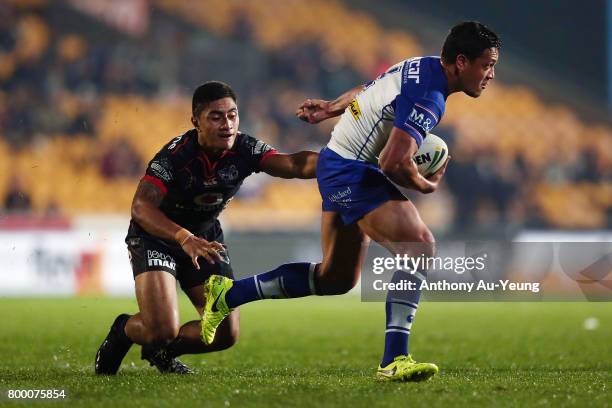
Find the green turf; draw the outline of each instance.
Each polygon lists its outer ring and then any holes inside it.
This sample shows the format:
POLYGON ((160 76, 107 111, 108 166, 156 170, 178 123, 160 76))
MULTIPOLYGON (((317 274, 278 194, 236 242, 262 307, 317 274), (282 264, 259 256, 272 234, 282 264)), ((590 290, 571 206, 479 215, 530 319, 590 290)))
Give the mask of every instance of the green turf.
MULTIPOLYGON (((360 303, 356 296, 285 301, 269 301, 243 306, 241 340, 233 349, 220 353, 198 356, 185 356, 183 360, 198 370, 198 374, 185 377, 161 375, 139 360, 139 348, 133 347, 116 377, 97 377, 93 375, 93 356, 117 313, 135 310, 135 301, 123 299, 0 299, 2 326, 0 330, 0 390, 66 388, 69 406, 168 406, 170 402, 184 406, 341 406, 345 407, 534 406, 612 406, 612 308, 610 303, 423 303, 413 327, 411 350, 416 360, 437 362, 441 369, 440 374, 427 383, 379 383, 373 378, 383 344, 384 312, 382 303, 360 303), (599 329, 588 331, 582 327, 587 317, 599 318, 599 329)), ((182 298, 182 320, 196 318, 195 313, 182 298)), ((9 402, 2 396, 0 406, 33 406, 31 402, 9 402)), ((48 405, 38 401, 35 406, 48 405)))

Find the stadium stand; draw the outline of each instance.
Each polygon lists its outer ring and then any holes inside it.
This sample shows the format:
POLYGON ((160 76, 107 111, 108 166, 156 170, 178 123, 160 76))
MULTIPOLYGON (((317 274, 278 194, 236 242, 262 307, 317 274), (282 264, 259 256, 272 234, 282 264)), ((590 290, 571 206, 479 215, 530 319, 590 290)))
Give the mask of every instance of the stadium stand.
MULTIPOLYGON (((294 108, 306 96, 332 97, 358 82, 371 79, 392 63, 423 52, 416 38, 404 32, 386 30, 374 18, 350 9, 339 1, 279 1, 254 2, 211 0, 204 5, 168 0, 155 0, 151 14, 154 30, 144 37, 134 37, 111 29, 102 22, 82 15, 66 4, 44 1, 8 2, 0 5, 0 15, 7 23, 0 31, 0 197, 6 195, 13 173, 21 174, 32 198, 32 210, 39 214, 56 207, 64 214, 128 212, 138 176, 134 176, 163 144, 189 127, 189 93, 197 83, 225 75, 238 91, 242 120, 241 128, 285 150, 320 146, 326 142, 332 123, 311 127, 292 118, 294 108), (103 172, 105 154, 119 139, 128 145, 131 152, 129 171, 103 172), (391 35, 390 48, 381 52, 379 45, 391 35), (80 19, 86 19, 89 30, 77 31, 80 19), (227 53, 227 64, 220 67, 218 53, 227 53), (65 22, 57 24, 56 14, 61 13, 65 22), (116 39, 110 43, 101 33, 116 39)), ((452 222, 455 228, 469 229, 481 226, 524 225, 536 227, 601 228, 612 226, 612 130, 608 125, 587 125, 566 107, 546 104, 528 88, 504 85, 501 78, 477 101, 464 97, 451 97, 439 134, 447 139, 454 159, 447 176, 448 198, 440 201, 453 218, 436 217, 439 229, 452 222)), ((304 226, 317 222, 320 200, 314 184, 267 180, 255 196, 236 197, 225 218, 233 225, 257 228, 253 212, 273 212, 279 225, 304 226)))

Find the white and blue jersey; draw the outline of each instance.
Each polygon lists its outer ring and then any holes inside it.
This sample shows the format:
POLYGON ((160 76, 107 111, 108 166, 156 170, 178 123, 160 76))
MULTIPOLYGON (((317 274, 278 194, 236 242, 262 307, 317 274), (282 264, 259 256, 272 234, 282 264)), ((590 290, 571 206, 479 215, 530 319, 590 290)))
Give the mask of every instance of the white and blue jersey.
POLYGON ((438 124, 444 113, 446 99, 448 95, 448 83, 443 71, 439 57, 416 57, 400 62, 366 86, 349 105, 332 131, 331 141, 321 152, 317 169, 317 178, 323 201, 323 211, 339 211, 345 224, 354 222, 386 201, 403 197, 381 171, 378 164, 378 158, 387 141, 392 128, 397 126, 414 138, 419 146, 428 133, 438 124))
POLYGON ((346 110, 333 130, 328 147, 346 159, 361 160, 378 165, 378 157, 386 142, 393 126, 400 128, 410 134, 420 146, 426 134, 437 125, 444 113, 446 99, 448 94, 447 81, 442 69, 439 57, 418 57, 403 61, 393 66, 385 73, 366 85, 365 89, 359 93, 346 110))

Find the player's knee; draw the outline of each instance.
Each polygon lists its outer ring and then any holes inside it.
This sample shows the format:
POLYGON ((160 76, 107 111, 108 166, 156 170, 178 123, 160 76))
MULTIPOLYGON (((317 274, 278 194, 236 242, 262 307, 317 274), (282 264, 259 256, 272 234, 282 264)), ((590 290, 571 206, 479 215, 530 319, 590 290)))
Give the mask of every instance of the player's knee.
POLYGON ((427 257, 434 257, 436 249, 435 248, 435 238, 431 232, 428 228, 424 228, 421 232, 419 238, 420 245, 422 246, 424 255, 427 257))
POLYGON ((353 288, 354 288, 358 281, 358 274, 337 273, 333 271, 325 271, 325 273, 318 275, 316 279, 317 295, 341 295, 347 293, 353 288), (349 277, 342 277, 344 276, 351 276, 349 277))
POLYGON ((435 255, 435 239, 432 233, 427 227, 424 226, 414 233, 408 242, 398 243, 396 244, 393 253, 415 257, 420 256, 431 257, 435 255))
POLYGON ((341 281, 334 284, 336 285, 332 287, 333 292, 332 294, 336 295, 340 295, 348 293, 349 291, 355 287, 356 283, 357 282, 351 281, 341 281))
POLYGON ((167 344, 173 340, 178 336, 179 330, 178 325, 168 324, 159 324, 149 328, 148 332, 149 336, 149 344, 167 344))

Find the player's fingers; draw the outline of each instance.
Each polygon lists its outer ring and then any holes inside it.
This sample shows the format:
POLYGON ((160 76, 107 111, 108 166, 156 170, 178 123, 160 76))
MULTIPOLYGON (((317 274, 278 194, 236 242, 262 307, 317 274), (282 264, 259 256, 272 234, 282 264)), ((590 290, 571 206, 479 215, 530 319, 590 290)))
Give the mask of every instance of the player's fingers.
POLYGON ((215 260, 216 261, 222 261, 223 259, 223 257, 218 253, 223 251, 223 249, 219 250, 212 247, 208 247, 210 248, 207 248, 208 254, 213 260, 213 264, 215 260))
POLYGON ((200 249, 205 251, 208 252, 212 252, 222 250, 226 249, 225 248, 222 244, 216 241, 207 241, 201 238, 201 242, 200 249))
POLYGON ((310 115, 310 123, 312 124, 316 124, 322 121, 324 113, 320 111, 318 111, 310 115))
POLYGON ((216 262, 217 261, 222 261, 223 257, 219 254, 219 251, 223 250, 223 248, 219 243, 220 250, 219 250, 214 247, 213 247, 212 243, 207 243, 206 247, 201 248, 202 254, 211 264, 216 262))
POLYGON ((200 270, 200 267, 197 261, 198 255, 195 255, 191 257, 192 261, 192 262, 197 270, 200 270))
POLYGON ((305 101, 301 103, 298 107, 298 110, 302 110, 303 111, 307 110, 310 106, 311 105, 311 101, 309 100, 305 100, 305 101))
POLYGON ((209 264, 214 264, 215 262, 211 257, 209 253, 205 251, 203 251, 202 250, 201 255, 209 264))
POLYGON ((220 243, 216 241, 211 241, 213 242, 210 242, 211 247, 218 251, 224 251, 225 249, 225 247, 220 243))

